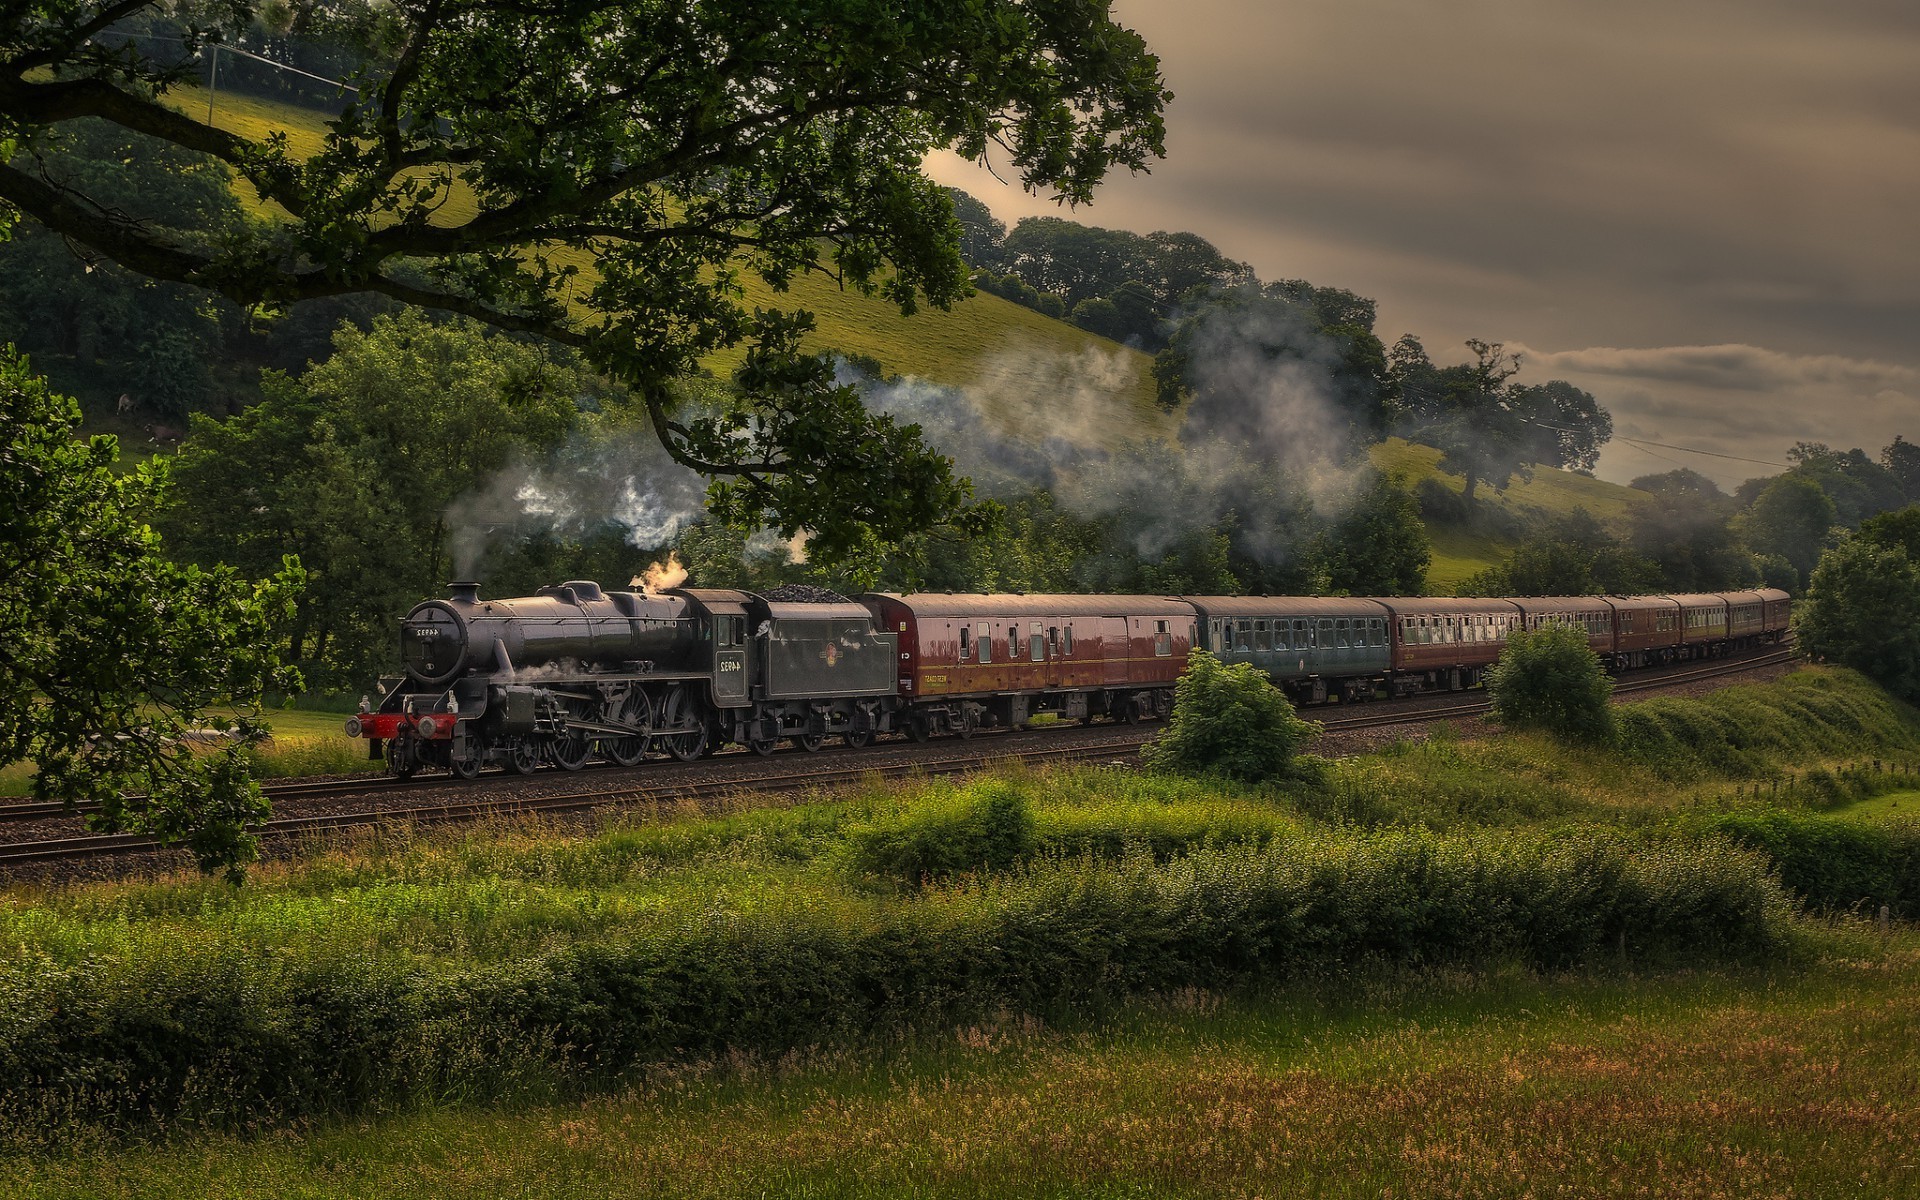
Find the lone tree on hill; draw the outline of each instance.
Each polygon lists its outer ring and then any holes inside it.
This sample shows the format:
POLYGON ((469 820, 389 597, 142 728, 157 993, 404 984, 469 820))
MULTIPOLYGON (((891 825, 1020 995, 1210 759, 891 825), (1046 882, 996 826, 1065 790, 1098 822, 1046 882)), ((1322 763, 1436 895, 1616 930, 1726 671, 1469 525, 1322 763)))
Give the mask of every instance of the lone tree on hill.
POLYGON ((1613 685, 1582 629, 1550 624, 1534 630, 1514 630, 1495 665, 1489 671, 1486 684, 1495 718, 1515 729, 1538 729, 1572 741, 1607 743, 1613 740, 1615 729, 1609 699, 1613 685))
POLYGON ((1611 417, 1592 395, 1560 379, 1534 386, 1510 382, 1522 366, 1522 356, 1506 351, 1503 345, 1470 338, 1465 345, 1475 355, 1472 363, 1435 368, 1417 339, 1409 335, 1397 342, 1388 355, 1388 376, 1399 406, 1418 437, 1443 450, 1442 469, 1464 476, 1463 499, 1470 509, 1482 480, 1502 492, 1515 476, 1529 480, 1536 465, 1590 473, 1612 432, 1611 417))
POLYGON ((1197 776, 1214 774, 1245 782, 1259 782, 1286 777, 1301 746, 1319 730, 1316 724, 1299 719, 1287 697, 1249 663, 1225 665, 1206 650, 1193 649, 1176 688, 1175 708, 1167 730, 1143 750, 1142 759, 1150 768, 1170 774, 1197 776))
POLYGON ((182 6, 155 0, 30 0, 0 25, 0 151, 0 205, 140 275, 206 288, 245 306, 275 306, 366 291, 567 345, 636 391, 658 437, 679 462, 712 477, 728 511, 752 510, 788 534, 809 527, 815 554, 923 531, 949 518, 966 497, 916 432, 847 405, 829 378, 766 361, 794 356, 807 314, 754 318, 736 279, 749 273, 778 289, 814 270, 912 313, 922 303, 945 308, 968 292, 951 198, 920 169, 925 154, 944 147, 981 162, 993 154, 1028 187, 1082 203, 1111 168, 1142 169, 1165 151, 1159 64, 1139 36, 1110 19, 1108 0, 981 0, 965 5, 876 4, 863 0, 697 0, 667 6, 605 1, 533 5, 516 0, 236 0, 182 6), (35 146, 86 117, 226 163, 265 201, 271 216, 216 238, 98 201, 86 182, 43 172, 35 146), (357 96, 304 157, 286 137, 254 137, 206 120, 170 94, 202 72, 201 51, 265 30, 345 46, 357 96), (768 352, 734 410, 714 415, 678 406, 672 385, 713 352, 748 343, 768 352))

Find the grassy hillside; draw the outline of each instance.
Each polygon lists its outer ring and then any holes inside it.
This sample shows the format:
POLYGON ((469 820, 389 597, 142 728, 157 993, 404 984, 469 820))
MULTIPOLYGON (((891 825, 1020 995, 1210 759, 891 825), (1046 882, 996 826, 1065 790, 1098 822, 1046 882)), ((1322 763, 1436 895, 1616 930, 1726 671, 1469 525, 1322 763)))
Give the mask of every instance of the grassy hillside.
MULTIPOLYGON (((1617 532, 1623 532, 1637 510, 1656 501, 1651 494, 1572 472, 1542 468, 1528 481, 1517 480, 1502 493, 1483 485, 1476 492, 1476 502, 1489 509, 1528 521, 1564 516, 1580 508, 1617 532)), ((1500 538, 1446 524, 1428 521, 1433 555, 1428 574, 1429 587, 1446 595, 1467 577, 1494 564, 1513 547, 1500 538)), ((1370 448, 1373 464, 1387 474, 1400 476, 1412 487, 1429 478, 1458 495, 1464 490, 1464 478, 1440 470, 1441 450, 1395 438, 1370 448)))
MULTIPOLYGON (((1043 397, 1063 370, 1094 355, 1102 378, 1114 381, 1113 399, 1129 421, 1155 421, 1149 356, 983 292, 945 312, 930 309, 905 319, 887 302, 840 290, 831 279, 814 276, 797 280, 784 297, 756 278, 743 281, 749 305, 796 307, 814 312, 818 322, 817 344, 822 348, 874 357, 890 371, 957 387, 978 383, 987 370, 996 387, 1043 397)), ((325 118, 314 111, 271 101, 223 93, 214 103, 214 124, 255 139, 283 131, 295 155, 310 155, 320 149, 325 118)), ((441 211, 441 224, 455 224, 470 218, 476 209, 471 195, 457 188, 441 211)), ((203 89, 184 88, 174 93, 184 109, 204 114, 207 96, 203 89)), ((716 354, 707 365, 723 375, 738 364, 739 353, 716 354)), ((585 273, 593 269, 589 256, 579 253, 570 260, 585 273)), ((271 209, 242 183, 256 210, 271 209)))

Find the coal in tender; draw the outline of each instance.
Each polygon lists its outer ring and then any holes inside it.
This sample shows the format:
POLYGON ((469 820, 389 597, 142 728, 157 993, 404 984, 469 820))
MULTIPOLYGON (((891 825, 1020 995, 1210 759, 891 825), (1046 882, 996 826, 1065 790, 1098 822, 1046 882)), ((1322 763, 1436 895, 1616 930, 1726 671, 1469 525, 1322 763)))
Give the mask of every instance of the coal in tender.
POLYGON ((779 603, 850 603, 850 598, 825 587, 803 584, 784 584, 761 593, 766 600, 779 603))

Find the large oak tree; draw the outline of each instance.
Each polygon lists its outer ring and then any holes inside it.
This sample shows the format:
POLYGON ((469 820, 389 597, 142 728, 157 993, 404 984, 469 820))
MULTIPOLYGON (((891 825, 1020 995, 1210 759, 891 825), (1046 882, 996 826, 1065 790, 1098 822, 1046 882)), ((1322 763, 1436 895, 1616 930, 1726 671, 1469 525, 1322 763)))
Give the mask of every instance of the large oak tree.
POLYGON ((956 302, 967 290, 950 199, 920 169, 927 152, 947 147, 1071 202, 1084 201, 1111 168, 1142 169, 1163 152, 1164 90, 1155 56, 1095 0, 261 0, 16 0, 0 15, 0 140, 18 148, 0 167, 0 202, 67 239, 144 276, 205 287, 244 305, 274 306, 363 291, 568 345, 636 391, 665 447, 682 463, 728 482, 725 508, 851 544, 867 525, 889 537, 914 533, 947 517, 959 496, 926 448, 817 386, 749 388, 730 415, 678 408, 671 385, 714 350, 759 339, 784 355, 796 345, 791 322, 755 322, 736 281, 748 271, 779 287, 813 270, 912 310, 956 302), (91 117, 225 163, 267 201, 274 218, 215 239, 155 223, 36 168, 35 143, 63 123, 91 117), (279 137, 255 138, 208 122, 172 94, 200 72, 199 54, 268 23, 352 47, 356 96, 310 156, 279 137))

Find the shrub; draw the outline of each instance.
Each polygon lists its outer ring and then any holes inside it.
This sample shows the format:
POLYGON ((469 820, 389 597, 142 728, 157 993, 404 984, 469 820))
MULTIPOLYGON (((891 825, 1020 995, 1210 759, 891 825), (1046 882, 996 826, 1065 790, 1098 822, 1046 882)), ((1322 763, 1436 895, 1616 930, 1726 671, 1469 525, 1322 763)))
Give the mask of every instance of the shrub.
POLYGON ((1616 728, 1608 701, 1613 686, 1583 630, 1551 624, 1535 630, 1514 630, 1486 681, 1494 716, 1509 727, 1537 729, 1570 740, 1604 744, 1613 742, 1616 728))
POLYGON ((1920 914, 1920 824, 1906 822, 1881 825, 1787 810, 1721 814, 1702 822, 1703 830, 1765 853, 1778 869, 1783 886, 1815 908, 1832 910, 1887 905, 1900 916, 1920 914))
POLYGON ((1034 817, 1027 799, 1009 781, 988 779, 971 784, 948 797, 915 807, 895 818, 854 829, 848 836, 848 853, 854 868, 868 874, 890 876, 910 881, 943 878, 976 869, 1003 869, 1033 854, 1036 844, 1034 817))
POLYGON ((1289 700, 1250 664, 1225 665, 1205 650, 1194 649, 1177 687, 1175 708, 1167 730, 1143 751, 1142 758, 1151 770, 1190 776, 1214 774, 1245 782, 1261 782, 1288 776, 1298 747, 1318 730, 1318 725, 1298 719, 1289 700))

